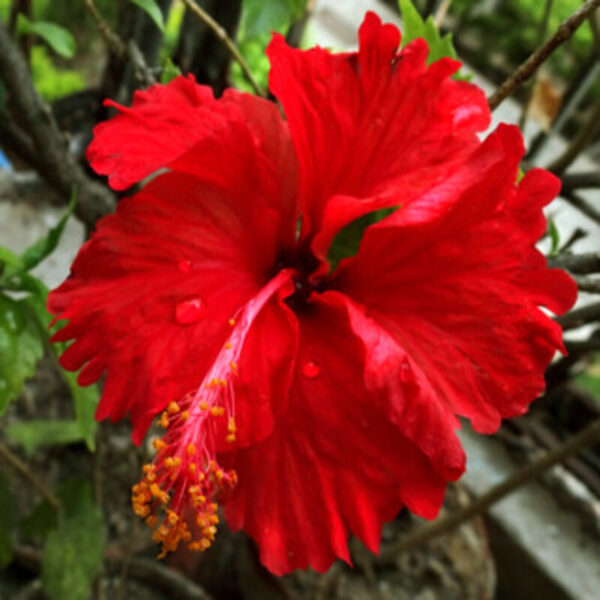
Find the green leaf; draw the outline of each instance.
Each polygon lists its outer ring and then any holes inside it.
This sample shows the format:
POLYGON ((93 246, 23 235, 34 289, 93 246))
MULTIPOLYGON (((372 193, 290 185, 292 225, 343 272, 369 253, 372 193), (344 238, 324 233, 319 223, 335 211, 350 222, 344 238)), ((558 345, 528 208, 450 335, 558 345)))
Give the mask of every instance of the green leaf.
POLYGON ((73 190, 69 204, 65 212, 57 224, 42 238, 38 240, 32 245, 26 249, 22 256, 23 265, 25 270, 30 270, 40 263, 46 257, 51 254, 58 244, 62 235, 67 222, 72 214, 76 204, 76 194, 73 190))
POLYGON ((63 371, 63 375, 70 389, 74 405, 76 419, 82 439, 84 440, 89 450, 93 452, 95 449, 95 436, 98 424, 95 418, 95 413, 99 400, 99 394, 97 386, 93 385, 85 387, 80 386, 77 382, 77 374, 71 372, 63 371))
POLYGON ((257 37, 264 34, 268 34, 272 31, 284 32, 288 27, 302 16, 306 7, 306 0, 243 0, 242 5, 241 35, 245 38, 257 37))
POLYGON ((40 501, 34 508, 29 515, 21 519, 19 526, 20 532, 22 536, 28 539, 44 539, 52 530, 56 528, 58 521, 56 510, 46 501, 40 501))
POLYGON ((48 535, 42 557, 42 582, 45 591, 50 600, 88 600, 91 585, 102 563, 107 539, 106 530, 102 513, 93 503, 89 486, 84 480, 74 480, 73 489, 80 492, 72 498, 76 501, 70 506, 65 503, 65 516, 60 520, 57 528, 48 535))
POLYGON ((170 58, 167 58, 161 74, 160 82, 163 84, 167 84, 168 83, 178 76, 182 74, 178 66, 174 64, 170 58))
POLYGON ((7 248, 0 246, 0 262, 4 266, 8 266, 13 267, 16 269, 23 269, 23 264, 21 258, 15 254, 7 248))
POLYGON ((23 13, 19 13, 17 20, 17 35, 29 34, 33 34, 40 37, 58 54, 66 58, 73 58, 76 48, 75 40, 69 31, 62 27, 53 23, 42 21, 30 21, 23 13))
POLYGON ((159 6, 155 0, 130 0, 130 2, 136 5, 144 11, 153 21, 161 31, 164 31, 165 25, 164 18, 161 10, 159 6))
POLYGON ((560 235, 555 223, 553 219, 549 217, 548 222, 548 233, 550 237, 551 241, 551 247, 549 255, 553 257, 558 255, 560 245, 560 235))
POLYGON ((4 413, 10 401, 17 397, 21 390, 26 379, 34 374, 36 364, 43 354, 43 345, 37 325, 29 316, 25 302, 21 300, 15 300, 4 295, 0 294, 0 415, 4 413))
MULTIPOLYGON (((58 483, 53 492, 60 502, 66 516, 78 514, 81 506, 93 503, 91 487, 89 481, 80 477, 74 477, 58 483)), ((44 500, 39 502, 27 517, 21 520, 20 526, 21 534, 30 539, 43 539, 59 525, 57 510, 44 500)))
POLYGON ((417 38, 423 38, 428 42, 429 48, 428 65, 444 57, 456 58, 456 52, 453 46, 451 33, 442 37, 437 29, 431 16, 425 21, 414 6, 411 0, 398 0, 403 22, 403 31, 402 38, 403 46, 417 38))
POLYGON ((14 516, 14 500, 7 477, 0 471, 0 569, 5 568, 12 560, 13 553, 12 550, 13 546, 12 531, 14 516))
POLYGON ((45 446, 63 445, 83 441, 83 436, 80 425, 76 420, 33 420, 23 423, 17 423, 9 424, 6 428, 6 432, 9 438, 21 445, 27 454, 31 455, 39 448, 45 446))

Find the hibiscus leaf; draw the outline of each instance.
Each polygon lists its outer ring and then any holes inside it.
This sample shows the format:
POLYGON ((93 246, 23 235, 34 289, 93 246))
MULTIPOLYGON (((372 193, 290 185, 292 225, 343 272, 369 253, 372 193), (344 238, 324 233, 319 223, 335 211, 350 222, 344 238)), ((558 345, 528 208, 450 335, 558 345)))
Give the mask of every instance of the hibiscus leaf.
POLYGON ((106 529, 101 511, 94 505, 90 487, 87 482, 80 480, 79 487, 82 493, 76 496, 77 500, 71 507, 65 506, 65 515, 59 519, 58 527, 48 535, 42 557, 42 581, 45 593, 50 600, 87 600, 92 583, 102 563, 107 538, 106 529))
POLYGON ((69 218, 73 212, 76 202, 76 194, 73 192, 67 209, 57 224, 42 238, 26 249, 22 256, 23 265, 25 270, 29 270, 35 267, 55 249, 59 242, 69 218))
POLYGON ((453 46, 451 34, 441 36, 435 25, 431 16, 425 21, 414 6, 411 0, 398 0, 403 22, 403 33, 402 37, 403 45, 405 45, 417 38, 422 38, 426 40, 429 46, 428 65, 444 57, 456 58, 456 52, 453 46))
POLYGON ((6 430, 7 436, 24 448, 26 454, 31 455, 39 448, 45 446, 64 445, 82 441, 83 437, 79 423, 74 420, 32 420, 24 423, 14 423, 7 426, 6 430))
POLYGON ((287 28, 295 21, 301 17, 304 12, 307 0, 243 0, 242 7, 242 36, 248 38, 260 36, 275 31, 281 32, 287 28))
POLYGON ((166 85, 171 81, 178 76, 182 74, 180 68, 172 62, 171 58, 167 58, 162 70, 160 80, 161 83, 166 85))
POLYGON ((65 58, 73 58, 76 48, 75 40, 69 31, 57 24, 43 21, 30 21, 24 14, 19 13, 17 20, 17 32, 19 35, 28 34, 33 34, 42 38, 56 53, 65 58))
POLYGON ((43 354, 43 345, 37 325, 31 317, 24 300, 16 300, 0 293, 0 415, 4 413, 10 401, 14 399, 19 395, 25 381, 34 374, 36 364, 43 354))
POLYGON ((4 568, 12 561, 13 549, 12 529, 14 517, 14 499, 10 487, 8 479, 4 474, 0 472, 0 569, 4 568))
POLYGON ((141 9, 148 15, 161 31, 164 31, 165 26, 164 17, 161 10, 159 6, 155 0, 130 0, 130 2, 136 5, 141 9))

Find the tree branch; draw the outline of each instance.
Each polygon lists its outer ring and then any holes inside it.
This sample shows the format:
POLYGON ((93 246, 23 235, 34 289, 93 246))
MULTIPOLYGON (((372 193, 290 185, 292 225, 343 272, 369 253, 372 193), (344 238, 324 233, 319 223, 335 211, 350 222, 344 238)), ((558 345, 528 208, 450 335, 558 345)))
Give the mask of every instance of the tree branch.
POLYGON ((62 506, 60 501, 45 484, 45 483, 38 478, 36 474, 32 472, 28 465, 23 461, 0 441, 0 455, 8 464, 34 487, 37 491, 54 509, 58 511, 62 510, 62 506))
POLYGON ((564 315, 556 317, 556 321, 560 324, 564 331, 577 328, 589 323, 600 320, 600 303, 595 303, 571 311, 564 315))
POLYGON ((226 47, 232 56, 239 64, 245 77, 252 87, 257 95, 264 97, 266 95, 254 78, 250 69, 233 40, 229 37, 227 33, 212 17, 193 0, 183 0, 186 7, 194 13, 216 36, 226 47))
POLYGON ((574 207, 584 214, 595 223, 600 224, 600 212, 592 205, 575 192, 570 189, 566 189, 561 192, 561 196, 569 202, 574 207))
POLYGON ((600 0, 587 0, 575 13, 561 24, 554 35, 549 40, 530 55, 502 84, 488 99, 490 109, 494 110, 519 86, 530 78, 552 53, 559 46, 570 38, 576 30, 600 5, 600 0))
POLYGON ((563 189, 573 190, 583 188, 600 188, 600 171, 592 171, 579 173, 581 172, 566 174, 562 176, 562 185, 563 189))
POLYGON ((18 112, 19 120, 23 125, 24 132, 30 138, 40 171, 44 178, 64 196, 66 201, 71 196, 74 186, 77 190, 79 200, 76 212, 88 227, 92 227, 98 218, 113 210, 115 203, 113 194, 104 186, 88 177, 68 150, 64 136, 58 127, 49 108, 36 91, 30 76, 28 67, 22 55, 14 43, 4 25, 0 21, 0 76, 6 87, 10 103, 18 112))
POLYGON ((583 275, 593 273, 600 273, 600 251, 599 253, 569 254, 562 254, 548 259, 548 265, 552 268, 558 268, 565 269, 573 273, 583 275))
POLYGON ((378 562, 387 563, 398 555, 426 542, 432 538, 447 532, 464 522, 484 512, 490 507, 523 485, 537 478, 550 468, 562 462, 576 452, 600 440, 600 419, 598 419, 555 449, 547 453, 541 458, 531 463, 488 491, 465 507, 443 518, 417 529, 413 534, 385 548, 378 558, 378 562))
POLYGON ((126 43, 113 31, 108 23, 102 16, 96 6, 94 0, 85 0, 86 7, 94 19, 101 34, 105 40, 110 51, 123 61, 131 60, 136 77, 142 86, 145 87, 155 84, 156 80, 152 72, 146 63, 145 59, 141 51, 133 41, 126 43))

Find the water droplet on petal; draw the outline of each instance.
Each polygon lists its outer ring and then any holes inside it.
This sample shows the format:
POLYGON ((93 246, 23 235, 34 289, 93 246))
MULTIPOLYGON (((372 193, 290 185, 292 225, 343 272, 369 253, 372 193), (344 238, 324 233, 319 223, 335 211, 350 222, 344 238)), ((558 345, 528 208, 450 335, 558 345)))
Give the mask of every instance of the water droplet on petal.
POLYGON ((192 324, 198 321, 202 316, 204 304, 200 298, 192 298, 178 303, 175 308, 175 319, 179 324, 184 325, 192 324))
POLYGON ((177 265, 178 270, 183 273, 187 273, 191 271, 192 266, 192 262, 190 260, 186 259, 180 259, 177 265))
POLYGON ((302 372, 303 376, 309 379, 314 379, 320 375, 321 369, 319 365, 312 361, 308 361, 303 365, 302 372))
POLYGON ((401 381, 406 382, 410 381, 412 377, 411 378, 411 373, 409 365, 407 362, 403 362, 400 366, 400 371, 399 376, 401 381))

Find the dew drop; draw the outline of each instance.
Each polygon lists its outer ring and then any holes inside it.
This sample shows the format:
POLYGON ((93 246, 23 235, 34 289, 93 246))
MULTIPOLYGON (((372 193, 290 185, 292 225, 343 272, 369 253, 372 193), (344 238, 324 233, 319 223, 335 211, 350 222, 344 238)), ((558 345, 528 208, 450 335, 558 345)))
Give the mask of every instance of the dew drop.
POLYGON ((177 267, 179 271, 183 273, 187 273, 191 271, 192 266, 192 262, 190 260, 186 259, 182 259, 178 261, 177 267))
POLYGON ((303 365, 302 372, 303 376, 309 379, 314 379, 320 375, 321 369, 319 365, 312 361, 308 361, 303 365))
POLYGON ((175 308, 175 318, 178 323, 182 325, 186 325, 195 323, 201 318, 203 311, 203 303, 200 298, 196 297, 178 303, 175 308))

